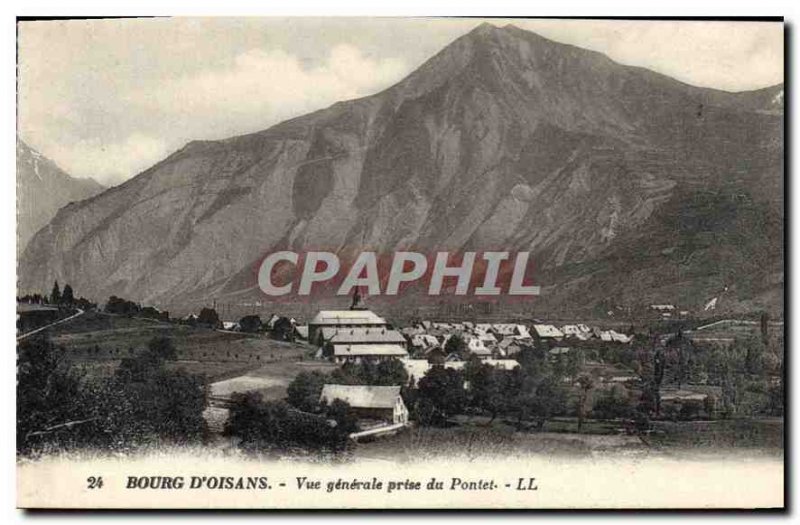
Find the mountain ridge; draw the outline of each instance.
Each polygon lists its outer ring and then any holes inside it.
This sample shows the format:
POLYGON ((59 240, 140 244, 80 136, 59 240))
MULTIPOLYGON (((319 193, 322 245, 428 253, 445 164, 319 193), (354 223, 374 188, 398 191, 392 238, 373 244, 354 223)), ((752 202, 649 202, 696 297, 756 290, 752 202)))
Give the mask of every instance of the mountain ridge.
MULTIPOLYGON (((769 107, 783 84, 751 92, 733 93, 694 87, 660 74, 620 64, 599 53, 556 42, 523 30, 481 26, 451 43, 398 83, 374 95, 342 102, 258 132, 216 141, 193 141, 124 184, 61 210, 22 258, 26 265, 62 253, 51 265, 24 271, 20 286, 41 287, 56 278, 77 281, 97 295, 115 294, 156 303, 191 303, 243 292, 253 294, 253 267, 264 253, 277 249, 329 248, 344 254, 363 249, 479 249, 490 245, 533 251, 546 277, 567 291, 575 268, 609 257, 630 259, 630 243, 641 242, 641 230, 660 237, 674 234, 655 225, 674 200, 721 191, 730 176, 736 188, 782 217, 782 185, 782 108, 769 107), (93 284, 83 273, 102 278, 105 285, 93 284)), ((699 303, 720 284, 706 276, 692 303, 699 303)), ((758 231, 772 239, 782 237, 782 229, 771 223, 758 231)), ((575 301, 573 295, 547 292, 560 303, 575 301)), ((624 288, 627 280, 610 274, 604 281, 624 288)), ((663 290, 639 294, 637 300, 663 295, 663 290)), ((762 293, 749 290, 742 301, 762 293)), ((704 265, 718 266, 712 257, 704 265)), ((782 256, 782 248, 768 252, 782 256)))
POLYGON ((17 137, 17 171, 16 175, 17 201, 17 251, 18 257, 34 234, 54 217, 59 209, 73 201, 86 199, 102 191, 105 187, 91 178, 83 179, 72 177, 49 159, 17 137))

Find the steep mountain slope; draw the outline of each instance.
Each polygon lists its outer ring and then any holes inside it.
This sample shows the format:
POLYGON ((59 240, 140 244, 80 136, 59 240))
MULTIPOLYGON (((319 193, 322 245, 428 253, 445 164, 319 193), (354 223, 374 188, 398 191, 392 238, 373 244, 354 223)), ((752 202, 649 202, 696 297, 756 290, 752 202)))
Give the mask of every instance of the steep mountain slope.
POLYGON ((58 209, 70 202, 84 199, 102 192, 103 186, 91 179, 77 179, 70 176, 48 159, 30 147, 21 140, 17 138, 17 254, 21 254, 31 237, 54 217, 58 209))
POLYGON ((452 43, 400 83, 374 96, 342 103, 250 135, 220 141, 191 143, 135 178, 92 199, 67 206, 34 239, 24 256, 21 286, 38 289, 56 279, 67 279, 98 298, 113 293, 145 301, 178 305, 226 297, 231 300, 258 297, 254 273, 261 256, 276 249, 330 249, 345 254, 360 250, 455 250, 501 248, 533 251, 544 294, 541 305, 587 307, 608 302, 679 301, 696 306, 724 285, 738 289, 737 302, 771 303, 782 284, 782 111, 773 104, 783 86, 736 94, 693 87, 644 69, 619 65, 601 54, 557 43, 511 26, 500 28, 485 24, 452 43))

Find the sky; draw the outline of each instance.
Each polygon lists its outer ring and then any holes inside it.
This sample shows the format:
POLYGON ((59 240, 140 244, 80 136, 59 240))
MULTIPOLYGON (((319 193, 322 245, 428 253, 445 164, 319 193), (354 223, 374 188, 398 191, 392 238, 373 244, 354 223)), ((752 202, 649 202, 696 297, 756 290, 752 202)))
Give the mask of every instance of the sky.
MULTIPOLYGON (((165 18, 155 19, 47 21, 21 22, 18 29, 18 136, 75 177, 91 177, 109 187, 126 181, 192 140, 218 139, 265 129, 281 121, 346 100, 375 93, 394 84, 455 39, 482 23, 482 19, 382 18, 165 18)), ((777 23, 496 19, 490 22, 500 26, 510 23, 562 42, 601 52, 620 63, 646 67, 694 85, 734 91, 755 89, 783 82, 783 24, 777 23)))

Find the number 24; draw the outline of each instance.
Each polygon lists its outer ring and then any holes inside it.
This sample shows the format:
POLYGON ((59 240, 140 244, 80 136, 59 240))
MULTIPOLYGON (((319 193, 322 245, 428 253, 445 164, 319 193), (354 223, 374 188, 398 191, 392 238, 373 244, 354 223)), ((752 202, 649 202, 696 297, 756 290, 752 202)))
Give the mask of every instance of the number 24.
POLYGON ((102 477, 99 476, 97 477, 92 476, 87 478, 88 489, 99 489, 103 487, 103 481, 102 477))

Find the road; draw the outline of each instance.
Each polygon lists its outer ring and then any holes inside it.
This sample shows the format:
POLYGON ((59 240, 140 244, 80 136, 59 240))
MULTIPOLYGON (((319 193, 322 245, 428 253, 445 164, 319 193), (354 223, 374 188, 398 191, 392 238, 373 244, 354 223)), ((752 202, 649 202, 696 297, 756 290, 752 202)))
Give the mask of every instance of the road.
POLYGON ((18 336, 17 339, 18 342, 28 337, 52 327, 69 321, 74 319, 84 314, 86 311, 77 308, 78 312, 71 316, 57 321, 34 330, 18 336))

